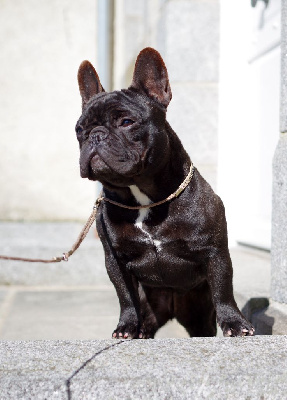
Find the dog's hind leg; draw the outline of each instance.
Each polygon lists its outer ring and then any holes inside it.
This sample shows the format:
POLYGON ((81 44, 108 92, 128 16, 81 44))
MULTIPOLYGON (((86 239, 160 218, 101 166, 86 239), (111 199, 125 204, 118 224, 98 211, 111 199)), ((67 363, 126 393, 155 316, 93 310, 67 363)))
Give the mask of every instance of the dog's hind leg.
POLYGON ((163 326, 166 322, 174 317, 173 312, 173 294, 171 290, 167 289, 163 289, 144 286, 139 285, 139 292, 141 308, 142 322, 139 337, 144 339, 153 338, 158 329, 163 326))
POLYGON ((191 337, 203 337, 216 336, 216 315, 212 300, 211 292, 207 280, 204 283, 186 293, 174 293, 174 309, 175 317, 179 323, 183 325, 191 337))

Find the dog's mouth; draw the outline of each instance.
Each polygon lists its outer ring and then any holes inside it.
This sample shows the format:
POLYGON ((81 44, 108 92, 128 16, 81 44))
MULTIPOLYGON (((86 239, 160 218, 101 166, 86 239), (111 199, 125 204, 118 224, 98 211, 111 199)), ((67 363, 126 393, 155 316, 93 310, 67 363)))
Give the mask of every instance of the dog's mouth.
POLYGON ((91 174, 94 172, 93 169, 98 169, 98 168, 102 169, 100 165, 105 163, 103 161, 96 152, 90 153, 92 154, 87 155, 85 151, 82 151, 80 155, 80 174, 82 178, 87 178, 91 179, 91 174), (93 167, 92 165, 93 162, 93 167))
POLYGON ((143 168, 143 162, 137 152, 122 152, 120 155, 110 149, 109 155, 106 151, 101 151, 98 149, 91 153, 87 158, 85 155, 85 151, 81 152, 80 163, 80 169, 81 177, 93 180, 106 181, 111 183, 122 182, 126 180, 130 181, 134 176, 140 174, 143 168))
POLYGON ((99 154, 96 154, 92 156, 88 166, 88 168, 92 173, 96 175, 99 171, 110 169, 108 165, 105 162, 100 156, 99 154))

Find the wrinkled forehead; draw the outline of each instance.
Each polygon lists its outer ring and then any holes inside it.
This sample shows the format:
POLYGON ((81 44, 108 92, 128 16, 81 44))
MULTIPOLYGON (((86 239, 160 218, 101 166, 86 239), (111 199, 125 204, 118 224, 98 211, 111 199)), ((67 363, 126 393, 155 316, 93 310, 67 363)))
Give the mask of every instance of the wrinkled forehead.
POLYGON ((87 105, 87 106, 82 115, 81 120, 85 119, 96 118, 101 118, 109 116, 112 117, 116 117, 120 114, 122 115, 124 114, 137 116, 141 118, 145 118, 148 114, 149 109, 148 105, 150 102, 148 98, 138 93, 131 90, 123 90, 121 91, 116 91, 108 93, 104 92, 97 95, 92 98, 87 105))

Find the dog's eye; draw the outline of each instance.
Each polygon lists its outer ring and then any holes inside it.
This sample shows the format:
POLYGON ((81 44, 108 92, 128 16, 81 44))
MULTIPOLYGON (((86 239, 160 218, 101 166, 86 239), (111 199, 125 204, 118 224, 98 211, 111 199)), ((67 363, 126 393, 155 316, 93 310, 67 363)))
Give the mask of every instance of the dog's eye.
POLYGON ((84 137, 85 139, 84 130, 82 126, 78 126, 77 128, 76 126, 76 132, 77 138, 79 141, 83 139, 84 137))
POLYGON ((75 131, 76 129, 76 134, 79 135, 83 132, 83 128, 80 126, 76 127, 75 131))
POLYGON ((121 123, 122 128, 123 127, 127 127, 133 124, 134 122, 133 120, 129 119, 123 119, 121 123))

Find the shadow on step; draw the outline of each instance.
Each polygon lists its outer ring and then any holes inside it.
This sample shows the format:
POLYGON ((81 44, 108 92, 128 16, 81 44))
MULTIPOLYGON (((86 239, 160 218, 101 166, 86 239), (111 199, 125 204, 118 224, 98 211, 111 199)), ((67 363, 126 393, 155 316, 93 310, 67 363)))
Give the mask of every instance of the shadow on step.
POLYGON ((273 327, 275 322, 275 318, 271 316, 266 314, 269 306, 269 299, 265 297, 259 298, 250 298, 247 302, 242 309, 243 315, 254 325, 256 335, 272 335, 273 331, 273 327))

